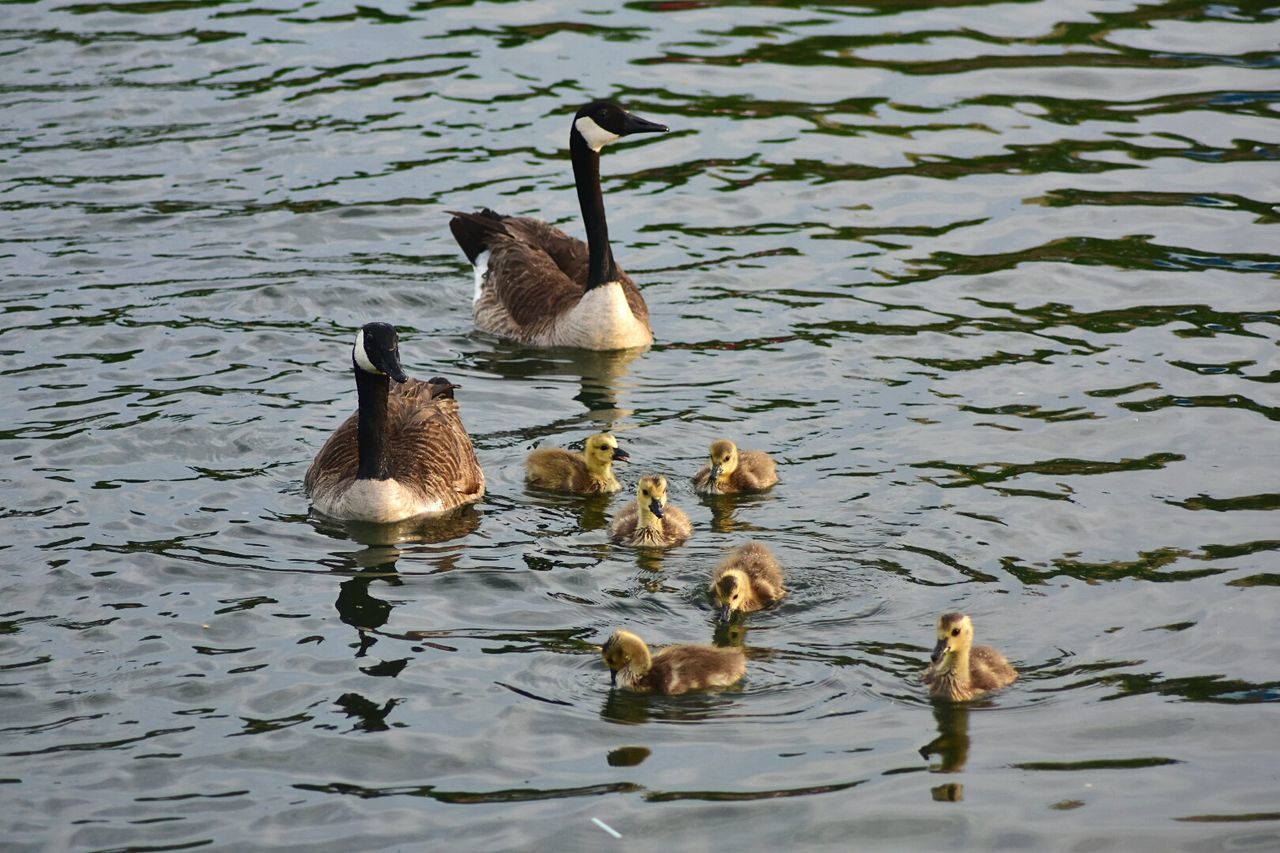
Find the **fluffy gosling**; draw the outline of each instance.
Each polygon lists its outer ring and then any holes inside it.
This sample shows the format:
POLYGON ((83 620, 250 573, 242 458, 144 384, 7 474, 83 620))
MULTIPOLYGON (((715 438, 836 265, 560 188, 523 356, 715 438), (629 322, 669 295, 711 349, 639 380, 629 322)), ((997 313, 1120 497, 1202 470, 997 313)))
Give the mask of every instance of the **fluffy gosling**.
POLYGON ((931 656, 932 662, 921 679, 928 686, 931 698, 952 701, 967 701, 987 691, 1005 687, 1017 678, 1016 670, 999 651, 989 646, 972 646, 974 630, 970 617, 961 613, 948 613, 939 618, 937 629, 938 640, 931 656))
POLYGON ((651 655, 649 648, 641 638, 630 632, 620 629, 615 631, 602 648, 602 658, 611 671, 611 684, 616 687, 620 681, 623 687, 637 692, 673 695, 692 690, 731 686, 745 675, 746 659, 741 651, 705 645, 675 645, 666 647, 651 655))
POLYGON ((787 593, 783 586, 783 576, 781 567, 769 549, 761 543, 752 541, 731 551, 718 566, 710 586, 710 592, 719 607, 719 620, 727 623, 734 612, 754 612, 782 598, 787 593))
POLYGON ((615 437, 607 433, 600 433, 590 437, 586 442, 584 452, 580 453, 560 448, 538 448, 530 453, 526 462, 526 479, 530 486, 544 489, 585 494, 610 493, 619 491, 622 487, 614 475, 612 465, 614 461, 627 461, 630 455, 619 446, 615 437))
POLYGON ((700 494, 723 494, 764 491, 776 484, 778 480, 775 463, 769 455, 761 451, 739 451, 735 444, 726 438, 711 443, 709 461, 693 477, 694 490, 700 494))
POLYGON ((667 479, 660 475, 651 475, 640 478, 637 489, 637 499, 623 507, 612 520, 609 530, 611 540, 616 543, 637 546, 667 547, 681 544, 693 534, 692 526, 686 514, 676 506, 667 504, 667 479))

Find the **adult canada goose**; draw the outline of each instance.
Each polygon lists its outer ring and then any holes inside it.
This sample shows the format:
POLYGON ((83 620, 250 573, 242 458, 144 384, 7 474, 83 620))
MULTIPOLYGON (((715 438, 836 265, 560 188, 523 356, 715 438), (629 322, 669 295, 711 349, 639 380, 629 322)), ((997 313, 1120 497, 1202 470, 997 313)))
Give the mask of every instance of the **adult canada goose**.
POLYGON ((705 645, 672 645, 652 654, 644 641, 633 633, 620 629, 615 631, 602 648, 602 658, 611 671, 611 684, 616 686, 620 680, 623 687, 639 692, 673 695, 692 690, 733 685, 744 675, 746 663, 744 654, 738 650, 705 645))
POLYGON ((722 494, 764 491, 778 482, 775 463, 769 455, 761 451, 739 451, 733 441, 721 439, 711 443, 709 461, 693 477, 694 490, 701 494, 722 494))
POLYGON ((922 677, 922 681, 929 686, 930 697, 952 701, 966 701, 982 693, 1007 686, 1017 678, 1017 671, 999 651, 987 645, 972 646, 974 630, 970 617, 961 613, 948 613, 939 618, 937 629, 937 643, 931 655, 931 663, 922 677))
POLYGON ((627 134, 667 131, 666 126, 635 116, 611 101, 596 101, 578 109, 570 129, 570 154, 588 243, 572 238, 554 226, 534 218, 502 215, 486 208, 474 213, 451 212, 450 229, 475 270, 476 286, 473 303, 474 322, 482 330, 527 344, 545 347, 559 346, 606 350, 645 346, 653 342, 647 306, 637 287, 614 261, 609 240, 599 173, 600 152, 603 146, 627 134))
POLYGON ((754 612, 782 598, 786 593, 783 584, 782 569, 768 548, 761 543, 752 541, 735 549, 721 562, 714 575, 710 588, 710 593, 720 607, 719 616, 721 621, 728 622, 733 612, 754 612))
POLYGON ((387 323, 368 323, 357 334, 352 354, 359 403, 357 412, 340 425, 323 446, 305 475, 305 486, 316 510, 332 518, 384 523, 445 511, 479 500, 484 494, 485 479, 460 416, 452 389, 460 387, 439 376, 425 382, 407 379, 399 360, 397 331, 387 323))
POLYGON ((619 446, 615 437, 607 433, 599 433, 587 439, 583 453, 579 453, 560 448, 538 448, 530 453, 526 461, 527 481, 533 487, 586 494, 617 492, 622 486, 613 474, 612 462, 629 460, 629 454, 619 446))
POLYGON ((692 526, 686 514, 676 506, 667 504, 667 479, 660 475, 651 475, 640 478, 637 488, 637 499, 623 507, 612 520, 609 530, 610 538, 616 543, 637 546, 650 546, 663 547, 679 545, 692 535, 692 526))

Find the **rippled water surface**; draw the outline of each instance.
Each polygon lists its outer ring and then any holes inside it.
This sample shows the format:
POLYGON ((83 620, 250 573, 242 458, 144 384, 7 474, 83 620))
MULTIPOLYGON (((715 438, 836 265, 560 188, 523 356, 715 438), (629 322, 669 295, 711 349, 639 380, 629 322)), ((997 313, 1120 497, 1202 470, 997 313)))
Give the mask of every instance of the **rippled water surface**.
POLYGON ((4 3, 0 13, 0 386, 5 406, 0 633, 3 838, 10 849, 378 848, 797 848, 1275 849, 1280 843, 1276 764, 1280 296, 1277 292, 1280 7, 1260 3, 1132 2, 598 3, 4 3), (564 143, 574 108, 607 95, 673 130, 612 145, 602 162, 615 254, 643 286, 658 341, 644 354, 531 351, 473 330, 470 271, 448 232, 446 210, 486 207, 541 216, 582 234, 564 143), (397 324, 409 373, 453 377, 491 489, 476 509, 411 529, 347 528, 309 517, 301 475, 326 436, 355 405, 348 352, 355 327, 373 318, 397 324), (602 426, 614 427, 634 459, 623 479, 664 471, 698 531, 688 545, 657 555, 609 545, 603 528, 623 498, 586 500, 527 491, 521 461, 533 446, 575 444, 602 426), (653 641, 743 643, 750 659, 746 682, 725 692, 657 700, 611 691, 597 644, 624 624, 653 641), (919 684, 938 613, 962 609, 1024 672, 1013 687, 969 707, 932 707, 919 684), (791 597, 718 633, 703 588, 723 552, 751 537, 767 542, 787 567, 791 597), (686 480, 721 434, 776 455, 783 482, 763 497, 700 501, 686 480))

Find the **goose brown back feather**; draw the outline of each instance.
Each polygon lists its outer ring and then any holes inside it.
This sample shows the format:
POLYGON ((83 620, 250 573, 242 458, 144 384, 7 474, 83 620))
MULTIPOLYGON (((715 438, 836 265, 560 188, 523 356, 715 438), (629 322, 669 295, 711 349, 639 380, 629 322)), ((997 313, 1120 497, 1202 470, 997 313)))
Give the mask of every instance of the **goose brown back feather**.
MULTIPOLYGON (((416 379, 391 387, 387 400, 386 442, 389 478, 400 490, 399 504, 420 508, 420 512, 396 517, 370 517, 359 520, 390 522, 426 512, 442 512, 477 501, 484 495, 485 480, 461 417, 457 401, 448 397, 433 398, 432 385, 416 379)), ((339 517, 351 517, 341 510, 356 482, 359 465, 358 412, 345 419, 325 443, 308 470, 303 483, 319 511, 339 517)), ((397 515, 397 511, 390 507, 386 515, 397 515)))

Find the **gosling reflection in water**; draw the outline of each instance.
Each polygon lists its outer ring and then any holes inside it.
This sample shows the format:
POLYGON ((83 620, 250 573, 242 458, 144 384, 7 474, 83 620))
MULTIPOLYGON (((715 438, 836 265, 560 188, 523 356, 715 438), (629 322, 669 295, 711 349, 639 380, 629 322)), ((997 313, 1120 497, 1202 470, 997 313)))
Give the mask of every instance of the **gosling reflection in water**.
POLYGON ((947 773, 960 772, 967 762, 970 744, 969 727, 970 707, 960 704, 938 704, 932 709, 937 726, 938 737, 919 749, 921 756, 928 761, 933 754, 940 756, 940 762, 930 765, 930 772, 947 773))
POLYGON ((352 731, 356 730, 372 732, 388 730, 390 727, 386 720, 390 713, 402 700, 392 698, 381 706, 358 693, 350 692, 342 695, 335 702, 346 714, 348 718, 354 717, 359 719, 352 725, 352 731))

